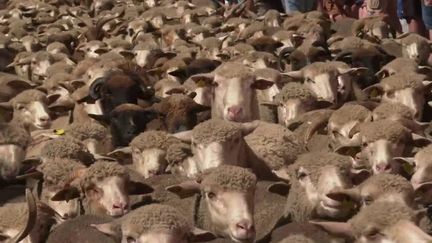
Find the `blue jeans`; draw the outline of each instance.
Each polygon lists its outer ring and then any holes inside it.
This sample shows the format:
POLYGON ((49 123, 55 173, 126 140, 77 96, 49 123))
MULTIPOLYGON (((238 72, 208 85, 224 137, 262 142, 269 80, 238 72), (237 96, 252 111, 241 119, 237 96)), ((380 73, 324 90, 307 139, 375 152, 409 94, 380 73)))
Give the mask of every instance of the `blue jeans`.
POLYGON ((302 13, 312 11, 316 9, 316 5, 317 1, 315 0, 282 0, 283 5, 286 13, 290 14, 291 13, 297 11, 302 13))
POLYGON ((428 30, 432 30, 432 6, 425 6, 424 1, 422 0, 422 17, 425 24, 428 30))

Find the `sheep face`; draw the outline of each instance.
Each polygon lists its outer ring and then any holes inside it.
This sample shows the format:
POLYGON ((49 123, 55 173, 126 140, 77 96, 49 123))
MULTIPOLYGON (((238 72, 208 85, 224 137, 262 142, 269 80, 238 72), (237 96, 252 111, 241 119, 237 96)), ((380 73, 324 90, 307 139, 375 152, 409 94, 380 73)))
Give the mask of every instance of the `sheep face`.
POLYGON ((318 62, 308 66, 299 71, 292 71, 285 74, 295 79, 302 80, 304 81, 304 85, 312 91, 318 100, 323 100, 334 104, 346 101, 352 93, 352 80, 354 75, 356 75, 364 69, 362 68, 350 68, 339 62, 334 62, 322 63, 318 62))
POLYGON ((286 126, 289 125, 292 120, 299 117, 300 115, 305 113, 313 109, 312 102, 305 102, 299 99, 290 99, 278 105, 278 118, 279 124, 282 124, 286 126))
POLYGON ((38 101, 34 101, 26 104, 17 103, 14 108, 14 117, 19 117, 22 122, 29 125, 34 128, 39 129, 46 129, 50 127, 51 121, 48 110, 47 105, 45 102, 38 101))
POLYGON ((329 122, 328 127, 329 134, 331 138, 335 143, 340 145, 343 146, 355 146, 361 143, 360 135, 359 133, 353 134, 351 134, 352 129, 362 121, 355 120, 344 124, 337 124, 329 122))
POLYGON ((399 103, 404 105, 410 108, 414 111, 414 116, 417 120, 422 118, 423 112, 423 108, 425 103, 425 99, 423 94, 423 90, 420 90, 416 89, 409 87, 411 88, 407 88, 398 90, 390 91, 386 91, 383 96, 382 99, 383 102, 388 102, 399 103))
POLYGON ((18 173, 20 169, 22 159, 23 161, 25 157, 25 150, 21 147, 16 145, 10 144, 2 144, 4 145, 0 145, 0 154, 2 158, 0 162, 1 162, 0 167, 0 174, 1 178, 8 179, 13 179, 18 173))
POLYGON ((213 224, 217 226, 216 233, 228 236, 235 242, 244 242, 253 240, 255 237, 255 232, 253 215, 254 209, 254 190, 243 192, 229 190, 225 190, 215 187, 204 187, 203 192, 211 219, 213 224))
POLYGON ((314 206, 319 217, 326 217, 338 219, 347 217, 351 212, 351 207, 343 204, 342 201, 329 198, 327 194, 336 189, 341 188, 348 188, 352 186, 349 176, 349 171, 345 171, 335 166, 328 165, 321 168, 317 171, 312 171, 300 166, 296 172, 296 175, 298 186, 304 190, 309 203, 314 206), (317 179, 314 181, 313 177, 317 179))
POLYGON ((414 193, 413 187, 410 184, 406 179, 398 175, 386 174, 374 175, 370 177, 363 182, 355 188, 344 189, 332 192, 329 196, 332 197, 345 197, 357 203, 363 207, 367 206, 376 201, 380 201, 401 203, 409 206, 413 205, 414 193))
POLYGON ((240 165, 240 166, 244 165, 243 157, 242 156, 244 153, 245 144, 241 131, 229 138, 224 140, 226 141, 212 142, 205 144, 196 143, 192 137, 192 152, 194 155, 194 159, 200 171, 211 168, 217 167, 223 164, 240 165))
POLYGON ((136 171, 138 172, 146 178, 148 178, 160 174, 164 173, 168 164, 165 158, 166 156, 166 151, 159 149, 153 148, 155 149, 145 149, 143 152, 136 148, 132 148, 132 157, 134 166, 136 171))
POLYGON ((367 159, 370 166, 374 174, 385 173, 397 173, 401 171, 401 164, 394 160, 395 157, 402 157, 406 147, 406 145, 404 141, 394 143, 389 141, 385 139, 380 139, 376 141, 367 143, 362 138, 363 144, 362 153, 367 159))
POLYGON ((221 118, 228 121, 245 122, 254 120, 259 118, 258 104, 255 89, 266 89, 271 87, 274 83, 270 81, 262 80, 256 80, 255 76, 250 74, 250 70, 241 64, 230 63, 219 66, 215 71, 215 73, 194 75, 192 78, 196 83, 203 82, 212 87, 213 98, 212 105, 212 118, 221 118), (233 75, 233 70, 239 75, 233 75))
POLYGON ((400 35, 396 41, 400 43, 402 46, 402 56, 413 60, 419 64, 423 64, 427 63, 431 49, 428 39, 416 34, 411 33, 409 34, 400 35))
POLYGON ((416 191, 420 192, 421 198, 422 203, 428 203, 431 201, 432 197, 431 183, 432 179, 431 174, 432 168, 432 164, 429 158, 430 145, 424 149, 418 152, 414 157, 413 161, 409 161, 414 167, 414 173, 411 178, 411 183, 416 191))
POLYGON ((96 213, 107 214, 111 216, 120 216, 126 213, 130 210, 129 197, 126 188, 127 181, 125 178, 117 176, 110 176, 112 177, 107 177, 101 180, 96 180, 89 186, 84 189, 86 197, 90 206, 96 213))
POLYGON ((93 81, 89 89, 90 95, 94 100, 101 100, 102 107, 105 114, 109 113, 111 111, 116 107, 122 104, 129 103, 133 104, 137 104, 138 99, 148 99, 152 98, 154 94, 154 90, 150 87, 142 87, 140 82, 142 82, 138 76, 128 75, 121 73, 114 73, 105 77, 99 78, 93 81))
POLYGON ((78 217, 80 205, 78 199, 72 199, 68 201, 55 201, 51 200, 56 194, 58 192, 58 188, 54 187, 46 186, 44 185, 40 198, 41 198, 41 201, 45 203, 58 213, 63 219, 78 217))

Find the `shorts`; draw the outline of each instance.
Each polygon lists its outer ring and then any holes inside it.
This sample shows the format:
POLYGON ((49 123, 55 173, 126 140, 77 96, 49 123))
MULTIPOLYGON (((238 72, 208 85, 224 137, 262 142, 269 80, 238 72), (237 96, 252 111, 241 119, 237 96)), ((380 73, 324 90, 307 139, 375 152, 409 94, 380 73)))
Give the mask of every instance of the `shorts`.
POLYGON ((407 19, 412 18, 421 17, 422 13, 421 1, 424 1, 422 0, 397 0, 397 14, 400 19, 407 19))
POLYGON ((432 5, 428 4, 428 1, 426 0, 420 0, 423 2, 421 3, 422 9, 422 17, 425 24, 427 28, 427 29, 431 30, 432 28, 432 5))

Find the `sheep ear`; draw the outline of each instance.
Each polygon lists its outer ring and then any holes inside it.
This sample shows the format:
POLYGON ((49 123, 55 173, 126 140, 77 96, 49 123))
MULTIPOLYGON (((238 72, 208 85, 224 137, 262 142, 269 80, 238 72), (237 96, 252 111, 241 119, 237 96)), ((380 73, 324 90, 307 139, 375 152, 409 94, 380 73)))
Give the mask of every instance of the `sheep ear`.
POLYGON ((242 123, 240 124, 242 132, 243 135, 245 136, 251 133, 258 127, 261 125, 266 124, 265 122, 258 120, 254 120, 256 121, 242 123))
POLYGON ((360 67, 356 68, 351 68, 343 70, 339 70, 341 74, 348 74, 354 76, 360 76, 364 74, 368 71, 368 68, 360 67))
POLYGON ((213 84, 214 80, 214 74, 210 73, 206 73, 208 74, 200 74, 194 75, 190 77, 199 87, 207 86, 211 86, 213 84))
POLYGON ((278 194, 282 196, 287 196, 289 193, 290 189, 290 185, 286 183, 282 182, 277 182, 272 184, 267 187, 267 191, 278 194))
POLYGON ((359 146, 339 146, 333 151, 341 155, 345 155, 353 157, 361 151, 361 147, 359 146))
POLYGON ((173 134, 172 135, 172 136, 177 138, 184 142, 190 143, 192 139, 192 131, 183 131, 185 132, 181 132, 173 134))
POLYGON ((422 136, 415 133, 411 133, 412 140, 415 147, 424 147, 430 144, 431 144, 432 140, 422 136))
POLYGON ((89 117, 99 122, 106 124, 110 124, 110 120, 108 116, 106 115, 90 114, 88 114, 89 117))
POLYGON ((319 227, 326 231, 332 235, 341 236, 345 238, 354 238, 354 233, 352 228, 350 224, 345 222, 324 222, 310 221, 310 223, 319 227))
POLYGON ((155 190, 153 188, 148 185, 144 183, 139 182, 129 181, 128 186, 129 195, 139 195, 144 194, 151 193, 155 190))
POLYGON ((175 87, 177 88, 173 88, 165 92, 166 95, 179 94, 183 94, 185 93, 185 89, 180 87, 175 87))
POLYGON ((359 202, 361 201, 361 196, 359 190, 355 188, 352 188, 348 189, 342 189, 331 192, 325 195, 328 197, 334 200, 339 201, 344 201, 344 199, 348 199, 352 201, 359 202))
POLYGON ((383 88, 380 83, 369 86, 362 91, 364 92, 371 98, 375 98, 380 97, 382 96, 384 92, 383 88))
POLYGON ((189 180, 181 183, 177 185, 174 185, 166 187, 166 190, 171 192, 177 195, 181 198, 185 198, 190 197, 200 192, 201 190, 201 186, 197 181, 193 180, 189 180))
POLYGON ((91 224, 90 226, 95 228, 99 231, 107 235, 116 236, 120 235, 119 234, 119 228, 116 224, 112 223, 107 223, 103 224, 91 224))
POLYGON ((257 79, 252 83, 251 88, 260 90, 264 90, 269 88, 273 86, 275 83, 271 81, 263 79, 257 79))
POLYGON ((114 150, 107 154, 110 157, 112 157, 121 161, 125 159, 126 158, 130 158, 132 153, 132 150, 130 146, 126 147, 120 148, 114 150))
POLYGON ((216 235, 208 231, 207 231, 194 227, 192 230, 192 240, 191 238, 190 242, 205 242, 214 240, 218 237, 216 235))
POLYGON ((21 90, 24 89, 29 89, 36 86, 28 82, 21 80, 12 80, 8 82, 7 81, 7 85, 13 89, 21 90))
POLYGON ((196 103, 192 106, 191 111, 191 112, 198 113, 210 110, 212 108, 207 106, 206 106, 196 103))
POLYGON ((303 75, 303 71, 301 70, 297 71, 293 71, 285 73, 281 73, 282 75, 290 77, 294 79, 295 80, 299 80, 303 81, 304 77, 303 75))
POLYGON ((65 188, 56 193, 51 199, 51 201, 68 201, 80 197, 80 193, 77 187, 69 187, 69 188, 65 188))
POLYGON ((414 157, 395 157, 394 160, 402 163, 407 163, 411 165, 415 165, 415 162, 414 157))
POLYGON ((9 102, 1 102, 0 104, 0 108, 11 111, 12 109, 13 111, 13 107, 11 103, 9 102))

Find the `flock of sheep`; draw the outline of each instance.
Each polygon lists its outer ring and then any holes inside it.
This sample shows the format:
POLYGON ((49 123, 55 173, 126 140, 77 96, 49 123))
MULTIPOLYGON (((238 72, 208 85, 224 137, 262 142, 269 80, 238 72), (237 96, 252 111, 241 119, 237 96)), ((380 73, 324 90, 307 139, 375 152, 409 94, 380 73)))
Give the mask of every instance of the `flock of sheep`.
POLYGON ((258 242, 305 243, 348 242, 419 243, 432 242, 432 222, 428 208, 432 200, 432 107, 432 69, 428 64, 432 44, 418 34, 395 34, 384 17, 372 17, 359 20, 346 18, 333 24, 325 14, 316 12, 287 16, 272 9, 259 16, 247 9, 245 4, 226 6, 211 0, 97 0, 89 1, 63 0, 12 0, 1 3, 0 24, 0 241, 34 243, 112 243, 258 242))

